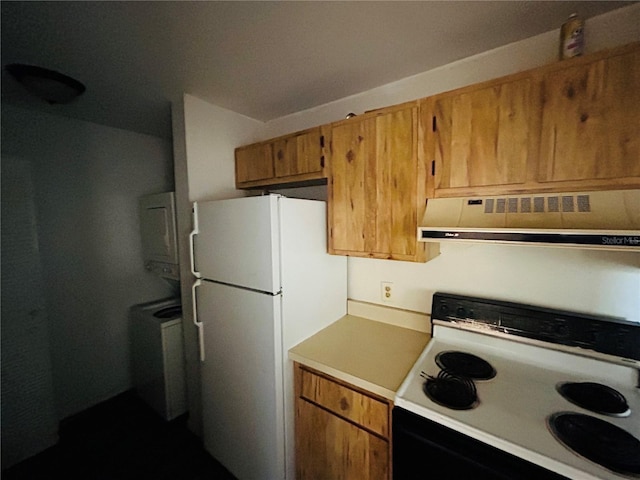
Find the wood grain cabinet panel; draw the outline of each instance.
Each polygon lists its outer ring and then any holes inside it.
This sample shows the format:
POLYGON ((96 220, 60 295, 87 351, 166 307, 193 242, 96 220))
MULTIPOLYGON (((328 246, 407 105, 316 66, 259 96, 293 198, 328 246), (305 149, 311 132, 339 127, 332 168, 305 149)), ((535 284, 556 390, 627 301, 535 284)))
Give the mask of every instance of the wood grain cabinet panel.
POLYGON ((326 183, 324 144, 324 139, 321 126, 255 144, 239 147, 235 150, 236 172, 236 188, 242 189, 312 185, 326 183))
POLYGON ((317 404, 338 415, 384 437, 389 436, 388 425, 388 404, 331 381, 324 377, 302 370, 302 379, 301 397, 313 403, 317 404))
POLYGON ((359 119, 352 120, 333 127, 331 131, 331 162, 329 178, 330 191, 329 206, 330 222, 329 248, 334 251, 351 251, 364 252, 375 247, 370 243, 373 237, 370 233, 373 228, 374 212, 367 214, 372 202, 371 194, 375 192, 375 183, 367 184, 370 179, 367 172, 375 168, 375 163, 371 164, 375 154, 372 138, 374 125, 371 120, 359 119))
POLYGON ((324 165, 324 158, 322 152, 322 141, 320 128, 316 128, 293 136, 286 137, 274 142, 275 172, 275 177, 286 177, 319 172, 322 172, 324 165))
POLYGON ((432 167, 428 181, 429 197, 450 197, 511 194, 540 191, 580 191, 640 187, 640 42, 560 62, 423 99, 420 103, 420 131, 424 138, 422 152, 432 167))
POLYGON ((381 110, 336 123, 331 126, 328 202, 329 214, 329 252, 336 254, 415 261, 426 261, 425 245, 417 242, 417 226, 422 217, 426 195, 426 175, 424 166, 418 162, 418 106, 416 101, 400 106, 381 110))
POLYGON ((640 47, 631 51, 578 64, 567 68, 551 71, 542 75, 541 98, 542 117, 540 141, 540 161, 537 179, 542 182, 583 181, 640 177, 640 47))
POLYGON ((432 125, 435 144, 434 161, 435 189, 521 184, 526 181, 526 170, 529 154, 529 146, 533 132, 531 131, 533 112, 531 101, 532 97, 532 81, 529 77, 450 95, 442 95, 433 100, 433 116, 425 120, 432 125))
POLYGON ((272 145, 261 143, 238 148, 235 153, 236 161, 235 165, 236 173, 236 185, 240 185, 256 181, 268 179, 274 177, 274 168, 272 150, 272 145))
POLYGON ((322 375, 295 364, 296 416, 296 472, 298 480, 390 480, 391 474, 390 415, 391 406, 389 402, 374 397, 327 376, 322 375))

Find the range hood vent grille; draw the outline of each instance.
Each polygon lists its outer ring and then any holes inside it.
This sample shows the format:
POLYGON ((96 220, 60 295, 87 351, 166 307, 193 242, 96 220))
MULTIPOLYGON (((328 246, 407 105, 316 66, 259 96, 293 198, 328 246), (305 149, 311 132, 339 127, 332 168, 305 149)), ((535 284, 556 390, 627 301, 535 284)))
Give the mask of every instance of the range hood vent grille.
MULTIPOLYGON (((485 214, 500 213, 498 214, 511 213, 541 213, 548 212, 552 213, 559 212, 591 212, 590 194, 561 195, 557 195, 540 196, 542 195, 517 197, 489 197, 483 200, 477 200, 475 201, 485 205, 483 210, 485 214)), ((470 202, 474 202, 474 200, 469 200, 470 202)))

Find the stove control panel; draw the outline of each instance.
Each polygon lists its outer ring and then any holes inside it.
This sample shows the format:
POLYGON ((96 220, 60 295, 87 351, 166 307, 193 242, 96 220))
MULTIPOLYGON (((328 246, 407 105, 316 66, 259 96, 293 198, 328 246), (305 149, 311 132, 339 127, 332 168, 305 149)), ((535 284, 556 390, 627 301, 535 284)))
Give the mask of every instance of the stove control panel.
POLYGON ((543 307, 438 292, 433 295, 432 320, 455 323, 468 328, 499 332, 540 341, 583 348, 625 359, 640 361, 640 325, 620 319, 551 309, 543 307))

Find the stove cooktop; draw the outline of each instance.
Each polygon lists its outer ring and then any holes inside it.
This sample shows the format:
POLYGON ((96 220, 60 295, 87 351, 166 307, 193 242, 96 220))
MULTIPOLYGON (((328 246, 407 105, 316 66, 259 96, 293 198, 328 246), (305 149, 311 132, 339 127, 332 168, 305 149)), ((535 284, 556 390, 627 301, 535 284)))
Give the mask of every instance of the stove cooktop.
MULTIPOLYGON (((591 428, 590 420, 583 422, 567 414, 575 414, 595 419, 595 423, 605 422, 605 436, 618 432, 621 442, 630 442, 621 451, 635 453, 640 446, 640 400, 638 369, 635 359, 610 355, 608 344, 599 339, 598 350, 574 346, 571 338, 565 343, 556 337, 555 342, 544 342, 530 336, 514 336, 513 330, 497 328, 482 322, 480 328, 474 328, 468 314, 471 303, 466 302, 464 319, 455 301, 444 297, 434 301, 434 307, 446 304, 446 312, 436 316, 431 340, 403 383, 395 399, 396 405, 570 478, 607 479, 640 478, 628 453, 622 453, 619 467, 603 461, 600 449, 597 438, 585 450, 579 451, 575 441, 562 439, 558 430, 582 428, 582 422, 591 428), (444 365, 442 359, 450 352, 461 352, 478 358, 490 366, 491 373, 474 378, 444 365), (474 397, 452 407, 435 394, 429 394, 429 382, 436 384, 439 378, 450 389, 471 390, 474 397), (561 427, 553 427, 554 418, 560 418, 561 427), (633 438, 639 442, 636 448, 633 438)), ((514 314, 514 304, 509 304, 509 325, 523 325, 523 321, 514 314)), ((526 321, 529 329, 538 328, 534 316, 528 311, 526 321)), ((596 319, 589 317, 589 328, 599 328, 596 319)), ((632 325, 621 323, 623 330, 635 332, 632 325)), ((559 334, 567 336, 567 330, 560 329, 559 334)), ((587 434, 578 437, 583 444, 587 434)), ((487 307, 481 305, 474 313, 487 307)), ((605 325, 604 330, 614 333, 605 325)), ((575 329, 572 323, 567 329, 575 329)))

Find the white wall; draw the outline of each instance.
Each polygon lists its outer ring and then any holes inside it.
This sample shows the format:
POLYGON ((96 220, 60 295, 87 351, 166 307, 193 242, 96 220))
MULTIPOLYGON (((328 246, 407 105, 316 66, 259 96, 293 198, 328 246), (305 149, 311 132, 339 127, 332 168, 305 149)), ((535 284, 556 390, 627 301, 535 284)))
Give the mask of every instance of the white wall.
MULTIPOLYGON (((439 258, 424 264, 353 258, 349 259, 349 298, 380 304, 380 281, 394 281, 394 301, 388 305, 423 312, 430 312, 431 293, 438 290, 481 296, 486 296, 593 313, 617 316, 640 322, 640 253, 613 253, 529 247, 480 245, 476 246, 442 246, 439 258)), ((359 112, 411 100, 556 61, 559 34, 556 30, 466 59, 375 89, 315 108, 269 122, 264 135, 271 137, 341 119, 348 112, 359 112)), ((640 5, 636 4, 586 21, 586 44, 587 53, 614 46, 640 40, 640 5)))
POLYGON ((264 127, 263 123, 250 118, 211 104, 191 95, 184 95, 185 131, 186 154, 188 170, 188 192, 190 201, 226 199, 244 196, 244 192, 235 189, 235 171, 234 150, 237 146, 257 141, 264 127))
POLYGON ((33 171, 39 247, 42 261, 53 370, 53 382, 58 420, 66 417, 131 388, 128 309, 132 305, 174 295, 176 287, 144 270, 137 212, 137 198, 144 194, 173 190, 171 144, 163 139, 62 117, 2 105, 2 153, 30 163, 33 171))
POLYGON ((46 311, 42 269, 38 245, 35 199, 30 162, 3 153, 1 167, 2 190, 1 269, 1 312, 2 324, 1 347, 1 460, 2 468, 7 468, 51 446, 56 443, 58 426, 54 405, 54 396, 48 322, 46 311))
POLYGON ((640 322, 640 253, 605 252, 525 246, 441 244, 441 256, 425 264, 349 258, 349 298, 381 304, 380 281, 392 281, 394 301, 386 304, 420 312, 431 312, 431 295, 437 291, 488 297, 563 309, 621 317, 640 322))
POLYGON ((172 103, 172 114, 177 221, 179 243, 181 290, 183 312, 189 417, 189 429, 201 435, 201 396, 199 374, 199 361, 197 329, 193 326, 193 314, 191 289, 194 279, 190 271, 188 238, 192 228, 192 201, 225 199, 244 196, 246 192, 235 190, 234 150, 237 146, 257 141, 264 128, 263 123, 210 104, 191 95, 186 94, 172 103))

